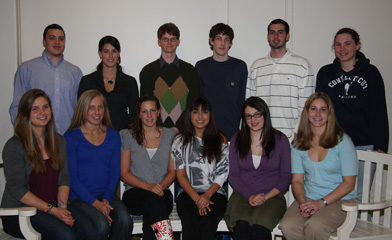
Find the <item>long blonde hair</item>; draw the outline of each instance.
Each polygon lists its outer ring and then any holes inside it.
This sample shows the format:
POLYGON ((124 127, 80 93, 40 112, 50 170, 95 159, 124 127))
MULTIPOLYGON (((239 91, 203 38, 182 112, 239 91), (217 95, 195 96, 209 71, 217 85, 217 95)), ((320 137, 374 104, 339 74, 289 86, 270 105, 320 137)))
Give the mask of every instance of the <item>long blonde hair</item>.
POLYGON ((309 117, 309 110, 311 105, 314 100, 319 99, 324 100, 327 106, 328 110, 328 116, 325 130, 320 139, 319 145, 325 148, 331 148, 337 145, 341 140, 343 136, 344 132, 340 127, 336 120, 336 119, 332 102, 327 94, 322 92, 316 92, 309 96, 305 104, 301 117, 300 121, 297 135, 293 142, 294 147, 300 150, 309 150, 312 145, 313 134, 312 130, 310 126, 309 117))
POLYGON ((101 126, 104 125, 108 127, 112 128, 112 124, 110 118, 109 112, 106 99, 98 90, 92 89, 94 90, 88 90, 84 92, 83 93, 79 98, 76 107, 71 123, 69 129, 72 129, 77 128, 84 124, 87 117, 87 112, 88 114, 90 104, 93 99, 94 98, 98 96, 102 97, 104 108, 104 116, 101 122, 101 126))
MULTIPOLYGON (((50 98, 45 92, 39 89, 31 89, 22 96, 19 103, 18 112, 16 119, 14 128, 15 134, 21 141, 26 152, 29 163, 30 162, 37 173, 46 173, 46 168, 43 160, 42 153, 37 142, 37 138, 34 134, 30 118, 31 110, 34 103, 37 98, 42 97, 47 100, 50 108, 52 110, 50 98)), ((62 168, 63 164, 59 148, 58 141, 55 135, 55 126, 53 113, 51 110, 51 118, 44 130, 44 141, 45 149, 51 162, 52 167, 56 170, 60 170, 62 168)))

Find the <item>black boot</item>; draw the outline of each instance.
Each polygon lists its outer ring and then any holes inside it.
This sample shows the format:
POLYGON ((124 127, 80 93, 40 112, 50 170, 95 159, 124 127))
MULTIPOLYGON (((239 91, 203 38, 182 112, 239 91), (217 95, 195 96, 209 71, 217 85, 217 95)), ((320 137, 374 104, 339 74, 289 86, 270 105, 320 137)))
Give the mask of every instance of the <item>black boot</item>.
POLYGON ((243 220, 238 220, 240 221, 237 221, 235 226, 233 230, 233 236, 232 234, 233 240, 250 240, 252 230, 248 222, 243 220))
POLYGON ((251 240, 272 240, 272 238, 271 231, 265 227, 260 225, 254 224, 252 227, 252 231, 251 240))

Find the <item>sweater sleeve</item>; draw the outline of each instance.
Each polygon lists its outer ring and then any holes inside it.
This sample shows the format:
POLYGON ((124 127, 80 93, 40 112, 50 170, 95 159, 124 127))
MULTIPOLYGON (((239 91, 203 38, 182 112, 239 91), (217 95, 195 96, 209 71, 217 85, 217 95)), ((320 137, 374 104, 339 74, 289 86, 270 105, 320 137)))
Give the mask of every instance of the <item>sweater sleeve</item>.
MULTIPOLYGON (((246 94, 247 84, 248 76, 248 72, 247 67, 245 62, 241 73, 241 78, 240 83, 241 83, 239 87, 240 87, 239 93, 240 93, 238 97, 238 106, 242 106, 245 100, 246 94)), ((239 111, 238 116, 241 116, 241 112, 240 113, 239 111)), ((241 111, 241 108, 238 109, 241 111)))
POLYGON ((60 172, 59 173, 59 184, 58 182, 59 187, 62 186, 70 186, 70 181, 69 170, 67 147, 66 142, 63 136, 59 135, 57 135, 59 141, 58 142, 60 149, 60 153, 62 158, 63 164, 63 166, 60 172))
POLYGON ((247 184, 243 181, 241 177, 241 173, 240 169, 239 162, 240 161, 238 152, 236 150, 235 145, 237 134, 235 134, 232 139, 231 141, 229 155, 229 182, 230 184, 233 188, 235 192, 237 192, 248 199, 251 195, 251 190, 248 184, 247 184))
POLYGON ((91 88, 88 87, 88 78, 85 76, 83 76, 79 84, 77 97, 79 100, 80 95, 91 88))
POLYGON ((320 69, 317 75, 316 81, 316 85, 315 92, 322 92, 326 93, 326 91, 325 87, 323 83, 324 79, 323 72, 324 74, 324 67, 320 69))
MULTIPOLYGON (((121 143, 121 139, 119 133, 116 131, 112 130, 110 136, 111 134, 111 140, 113 147, 113 151, 111 156, 109 169, 110 169, 109 177, 107 181, 107 186, 104 193, 104 199, 106 199, 111 203, 114 195, 116 191, 119 180, 120 174, 120 165, 121 143)), ((109 128, 108 130, 108 135, 109 133, 109 128)))
POLYGON ((153 94, 154 90, 154 84, 155 84, 154 80, 151 79, 151 75, 150 72, 152 72, 150 68, 151 64, 156 63, 154 62, 145 66, 141 71, 139 75, 140 89, 140 95, 153 94))
POLYGON ((280 141, 275 143, 279 143, 275 146, 275 151, 279 151, 280 152, 279 157, 280 155, 279 163, 280 161, 280 166, 279 179, 276 183, 274 187, 280 191, 280 193, 284 193, 287 189, 291 183, 292 178, 291 171, 291 150, 289 142, 287 138, 284 134, 280 134, 280 141))
POLYGON ((129 120, 128 124, 130 124, 133 122, 133 118, 135 109, 136 102, 139 97, 139 90, 135 79, 132 76, 131 80, 132 84, 131 85, 131 90, 130 88, 131 93, 129 97, 128 103, 129 113, 129 120))
POLYGON ((12 198, 19 200, 30 190, 28 186, 28 182, 29 176, 26 175, 27 161, 26 157, 23 150, 23 146, 20 140, 15 136, 6 142, 4 147, 2 155, 4 164, 4 172, 7 183, 7 187, 12 198))
POLYGON ((371 135, 374 145, 374 150, 380 149, 386 153, 388 149, 389 139, 389 132, 388 115, 385 96, 385 90, 384 83, 382 77, 377 68, 373 66, 374 68, 374 78, 373 80, 375 84, 369 90, 369 98, 368 96, 369 103, 368 105, 369 107, 367 119, 370 123, 371 130, 369 132, 373 135, 371 135))

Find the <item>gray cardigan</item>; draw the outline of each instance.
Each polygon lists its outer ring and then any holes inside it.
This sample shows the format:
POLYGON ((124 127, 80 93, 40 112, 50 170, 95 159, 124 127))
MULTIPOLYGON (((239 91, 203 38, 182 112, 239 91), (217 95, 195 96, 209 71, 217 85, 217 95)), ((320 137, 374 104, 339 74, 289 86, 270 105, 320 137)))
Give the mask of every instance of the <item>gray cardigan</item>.
MULTIPOLYGON (((175 130, 163 127, 161 140, 157 150, 152 159, 151 160, 144 145, 139 145, 133 137, 131 133, 128 129, 120 131, 122 141, 121 146, 121 150, 126 151, 124 150, 131 149, 131 157, 130 172, 134 175, 141 180, 150 184, 155 183, 160 183, 164 178, 167 174, 167 172, 170 156, 170 151, 172 143, 173 138, 176 134, 175 130)), ((126 191, 134 187, 125 184, 125 191, 126 191)))
MULTIPOLYGON (((20 202, 20 200, 30 189, 28 183, 30 174, 32 170, 32 164, 28 162, 27 155, 21 141, 18 136, 14 136, 8 140, 4 147, 2 155, 4 163, 4 170, 6 181, 5 188, 1 204, 1 207, 8 208, 27 206, 20 202)), ((56 135, 60 149, 61 156, 63 161, 63 167, 59 173, 59 186, 70 186, 70 181, 68 167, 68 161, 66 143, 64 137, 56 133, 56 135)))

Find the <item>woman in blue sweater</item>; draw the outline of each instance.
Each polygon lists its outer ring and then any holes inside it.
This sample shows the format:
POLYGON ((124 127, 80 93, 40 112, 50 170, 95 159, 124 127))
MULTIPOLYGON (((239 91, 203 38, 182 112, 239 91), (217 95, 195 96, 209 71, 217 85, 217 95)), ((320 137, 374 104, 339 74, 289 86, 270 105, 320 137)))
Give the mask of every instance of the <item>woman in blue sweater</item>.
POLYGON ((96 239, 114 239, 118 240, 123 239, 129 240, 132 234, 132 221, 125 206, 122 202, 115 194, 120 174, 120 153, 121 141, 119 133, 111 128, 111 123, 107 106, 106 100, 98 90, 88 90, 81 95, 78 101, 74 115, 69 129, 64 136, 67 142, 71 184, 71 189, 69 199, 69 209, 77 219, 83 219, 84 230, 92 234, 96 234, 96 239))

